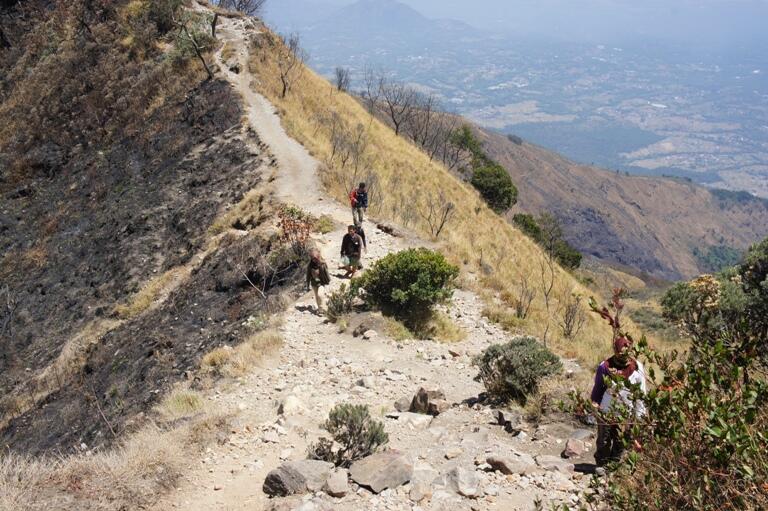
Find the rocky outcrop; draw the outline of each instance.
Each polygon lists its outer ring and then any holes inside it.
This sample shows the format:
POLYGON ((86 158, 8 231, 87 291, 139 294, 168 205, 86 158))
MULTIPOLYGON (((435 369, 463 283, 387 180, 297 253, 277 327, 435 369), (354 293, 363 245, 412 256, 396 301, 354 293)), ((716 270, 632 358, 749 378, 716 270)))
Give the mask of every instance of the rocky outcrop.
POLYGON ((271 496, 285 496, 317 491, 323 489, 329 479, 333 467, 331 463, 315 460, 298 460, 288 462, 273 470, 267 476, 263 485, 263 492, 271 496))
POLYGON ((410 481, 413 473, 413 465, 407 455, 395 450, 390 450, 371 455, 352 464, 350 468, 350 476, 353 481, 360 485, 368 488, 375 493, 379 493, 388 488, 395 488, 410 481))

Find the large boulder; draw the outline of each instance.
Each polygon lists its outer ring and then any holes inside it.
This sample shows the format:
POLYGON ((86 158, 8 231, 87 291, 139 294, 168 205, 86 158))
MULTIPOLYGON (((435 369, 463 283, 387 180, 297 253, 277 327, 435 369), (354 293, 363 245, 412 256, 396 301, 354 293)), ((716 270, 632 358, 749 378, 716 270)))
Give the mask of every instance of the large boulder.
POLYGON ((285 496, 299 494, 321 490, 334 467, 331 463, 315 460, 297 460, 284 463, 269 473, 264 481, 263 488, 264 493, 271 496, 285 496))
POLYGON ((350 468, 350 477, 357 484, 368 488, 376 494, 388 488, 395 488, 410 481, 413 474, 413 465, 408 456, 398 450, 390 450, 377 453, 355 462, 350 468))
POLYGON ((339 498, 344 497, 350 490, 348 482, 348 472, 343 469, 338 469, 331 473, 331 474, 327 479, 324 485, 323 489, 328 495, 339 498))
POLYGON ((474 470, 468 470, 460 466, 456 466, 447 473, 446 478, 447 486, 456 493, 465 497, 472 498, 477 498, 483 495, 480 486, 480 482, 474 470))
POLYGON ((421 387, 411 401, 410 412, 414 413, 427 414, 435 416, 451 407, 445 399, 445 394, 441 389, 434 387, 421 387))
POLYGON ((531 456, 523 454, 512 454, 508 455, 491 455, 486 458, 486 462, 493 470, 501 472, 507 475, 513 474, 526 475, 535 472, 537 468, 536 462, 531 456))
POLYGON ((565 448, 562 452, 561 456, 564 458, 576 458, 584 455, 587 449, 584 441, 573 438, 569 438, 566 442, 565 448))
POLYGON ((554 471, 566 474, 572 474, 575 469, 575 465, 556 456, 546 455, 541 455, 536 457, 536 462, 538 466, 547 471, 554 471))

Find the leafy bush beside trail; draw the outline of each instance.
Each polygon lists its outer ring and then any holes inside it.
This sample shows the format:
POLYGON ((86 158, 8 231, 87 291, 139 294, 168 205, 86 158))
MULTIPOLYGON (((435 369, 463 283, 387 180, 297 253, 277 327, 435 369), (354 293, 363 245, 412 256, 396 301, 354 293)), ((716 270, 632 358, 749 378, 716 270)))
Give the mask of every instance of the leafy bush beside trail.
POLYGON ((376 452, 378 448, 388 443, 388 437, 381 422, 372 419, 366 405, 339 404, 331 410, 327 421, 322 424, 322 428, 329 432, 333 439, 322 438, 316 443, 309 447, 308 454, 311 459, 316 459, 330 462, 337 466, 348 467, 354 462, 376 452), (339 447, 334 451, 334 442, 338 443, 339 447))
POLYGON ((500 402, 516 401, 524 406, 528 396, 535 392, 541 379, 559 372, 562 367, 560 360, 533 336, 520 336, 504 344, 495 344, 490 346, 474 359, 473 363, 479 368, 480 378, 485 386, 488 393, 493 400, 500 402))
POLYGON ((418 326, 430 317, 433 306, 446 301, 452 296, 455 280, 459 273, 458 268, 447 262, 442 254, 423 248, 406 250, 388 255, 376 262, 359 280, 358 286, 363 290, 362 296, 369 305, 380 308, 384 313, 400 318, 410 327, 418 326))

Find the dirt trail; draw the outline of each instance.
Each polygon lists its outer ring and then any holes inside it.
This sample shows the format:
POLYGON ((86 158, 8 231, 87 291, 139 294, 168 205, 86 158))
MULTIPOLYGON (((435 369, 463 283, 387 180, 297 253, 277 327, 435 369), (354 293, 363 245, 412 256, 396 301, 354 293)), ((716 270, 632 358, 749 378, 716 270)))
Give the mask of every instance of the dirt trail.
MULTIPOLYGON (((544 425, 514 437, 492 424, 491 410, 468 402, 482 391, 470 358, 492 343, 504 341, 508 335, 482 316, 483 302, 471 292, 458 290, 445 312, 468 333, 466 340, 449 345, 428 341, 395 341, 381 331, 367 339, 355 337, 313 313, 311 296, 306 294, 286 312, 281 332, 285 342, 280 353, 237 381, 221 384, 207 398, 236 415, 235 425, 226 443, 209 448, 202 460, 194 460, 180 486, 155 509, 220 510, 299 509, 305 510, 418 509, 497 510, 533 509, 536 497, 542 499, 546 509, 549 503, 573 503, 586 480, 556 471, 539 470, 534 474, 505 476, 497 472, 475 470, 475 459, 493 452, 517 452, 532 456, 542 454, 557 455, 574 429, 564 424, 544 425), (270 499, 261 491, 266 474, 284 460, 303 459, 308 445, 324 434, 319 427, 333 405, 344 402, 368 404, 373 415, 384 422, 392 447, 410 454, 417 470, 432 471, 443 476, 458 465, 477 476, 482 497, 469 500, 437 484, 431 497, 417 504, 411 498, 408 485, 376 495, 363 488, 354 488, 347 496, 337 500, 323 493, 285 499, 270 499), (410 398, 424 384, 439 385, 454 406, 434 419, 424 415, 420 423, 386 417, 396 399, 410 398), (278 404, 284 403, 283 413, 278 413, 278 404)), ((215 56, 224 76, 242 94, 251 127, 277 158, 277 195, 315 214, 328 214, 342 224, 351 221, 351 212, 323 194, 317 175, 318 164, 301 145, 287 136, 271 104, 249 87, 253 79, 247 68, 246 30, 253 30, 245 20, 225 19, 218 32, 235 50, 240 73, 232 72, 219 55, 215 56)), ((392 237, 366 222, 369 250, 364 259, 366 265, 395 250, 426 244, 418 240, 392 237)), ((315 239, 334 273, 343 228, 315 239)), ((340 278, 333 278, 331 289, 341 285, 340 278)))

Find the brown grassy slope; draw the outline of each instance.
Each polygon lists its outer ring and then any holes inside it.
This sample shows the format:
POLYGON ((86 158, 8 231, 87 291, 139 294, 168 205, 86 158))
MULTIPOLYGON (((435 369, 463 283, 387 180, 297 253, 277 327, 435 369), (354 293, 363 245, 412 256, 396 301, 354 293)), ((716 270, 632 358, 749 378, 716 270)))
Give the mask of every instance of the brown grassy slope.
POLYGON ((528 143, 517 145, 500 134, 479 130, 487 152, 509 171, 520 192, 519 205, 513 212, 523 211, 535 213, 550 211, 561 219, 568 238, 579 250, 605 260, 617 262, 645 271, 655 276, 671 279, 688 278, 707 271, 692 253, 695 246, 704 251, 710 246, 725 245, 742 250, 768 235, 768 202, 760 199, 739 201, 719 199, 704 187, 668 178, 630 176, 594 167, 576 164, 554 153, 528 143))
MULTIPOLYGON (((428 238, 431 232, 423 216, 430 202, 440 204, 451 202, 457 207, 439 240, 441 248, 453 262, 461 266, 466 282, 502 298, 499 306, 507 308, 518 294, 521 280, 527 280, 530 286, 540 288, 543 254, 538 246, 487 207, 473 188, 458 179, 439 163, 430 160, 425 154, 368 114, 358 102, 347 94, 334 92, 333 86, 307 68, 286 98, 281 98, 276 60, 277 38, 266 30, 254 40, 251 70, 257 77, 253 85, 277 107, 289 134, 301 142, 327 167, 323 174, 324 183, 331 194, 340 201, 346 202, 348 187, 360 177, 374 184, 371 194, 371 213, 378 218, 395 221, 407 226, 428 238), (338 161, 331 159, 331 132, 325 120, 334 112, 350 131, 359 126, 366 133, 365 170, 356 174, 349 164, 342 170, 338 161)), ((609 329, 593 316, 589 317, 583 333, 576 342, 565 341, 558 335, 562 300, 573 293, 589 295, 594 293, 578 283, 572 275, 556 266, 550 311, 546 310, 541 289, 537 295, 531 315, 527 320, 516 322, 515 330, 542 336, 546 328, 563 354, 576 356, 591 365, 605 354, 610 337, 609 329)))

